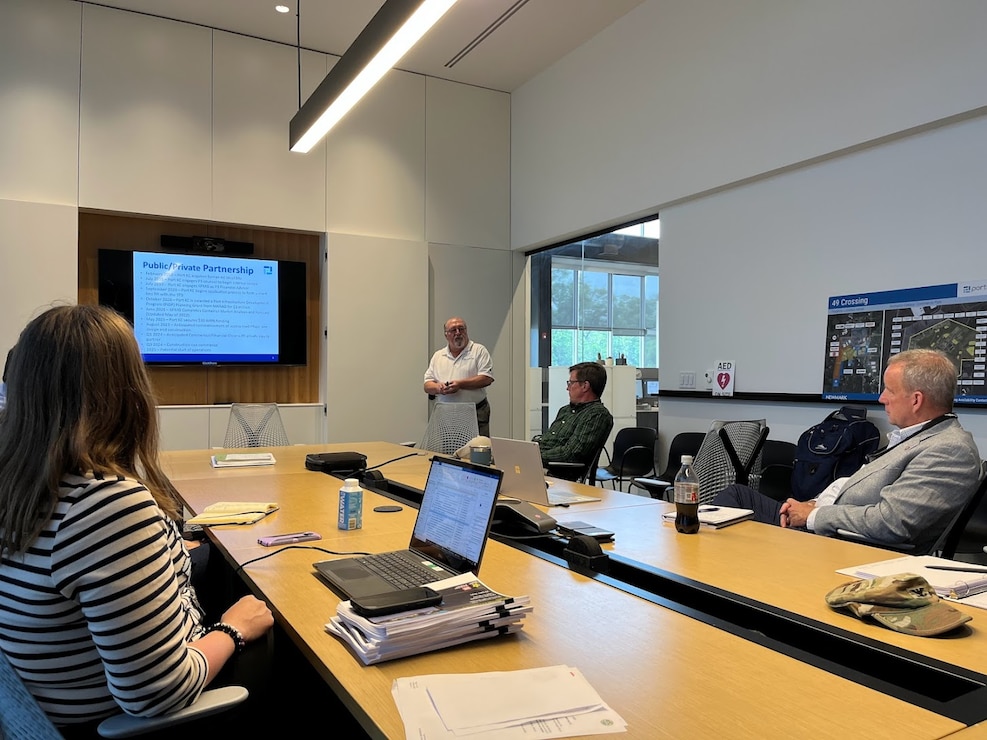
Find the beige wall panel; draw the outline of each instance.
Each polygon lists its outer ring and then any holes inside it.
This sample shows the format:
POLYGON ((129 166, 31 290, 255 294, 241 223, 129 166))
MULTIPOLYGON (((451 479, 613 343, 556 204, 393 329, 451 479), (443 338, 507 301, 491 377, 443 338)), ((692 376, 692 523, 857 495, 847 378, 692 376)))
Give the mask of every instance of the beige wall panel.
POLYGON ((327 215, 329 232, 360 234, 418 241, 423 240, 425 231, 424 183, 425 179, 425 82, 421 76, 393 69, 326 137, 327 157, 327 215))
POLYGON ((158 406, 160 450, 173 450, 204 449, 210 446, 209 437, 211 408, 207 406, 158 406))
POLYGON ((426 82, 427 113, 426 122, 426 238, 429 242, 504 249, 510 248, 510 98, 507 94, 430 78, 426 82))
MULTIPOLYGON (((289 152, 288 124, 298 108, 298 70, 296 49, 286 46, 216 31, 214 35, 213 162, 213 218, 223 221, 318 231, 325 231, 325 145, 320 143, 307 155, 289 152)), ((325 77, 326 55, 305 51, 302 56, 304 97, 325 77)))
POLYGON ((85 4, 83 12, 82 95, 80 134, 80 175, 79 196, 80 206, 118 211, 195 218, 211 218, 211 155, 211 71, 212 33, 207 29, 85 4))
POLYGON ((427 397, 423 391, 423 376, 428 362, 428 255, 426 243, 329 233, 328 237, 327 300, 328 339, 326 389, 328 442, 381 440, 393 442, 420 440, 427 421, 427 397))
POLYGON ((54 302, 75 304, 77 291, 77 208, 68 206, 0 200, 0 283, 3 310, 0 314, 0 360, 6 356, 6 352, 16 341, 25 324, 45 307, 54 302))
POLYGON ((0 132, 0 198, 76 205, 77 201, 78 159, 79 61, 80 47, 81 5, 60 0, 4 0, 0 5, 0 132))
MULTIPOLYGON (((512 276, 512 254, 506 250, 472 248, 453 245, 429 244, 430 310, 429 355, 446 344, 442 326, 449 317, 460 316, 466 321, 471 339, 487 347, 493 359, 495 382, 487 389, 491 410, 491 435, 512 437, 513 399, 515 394, 513 369, 524 357, 518 358, 512 344, 512 298, 514 291, 512 276)), ((515 390, 523 396, 523 384, 515 390)))

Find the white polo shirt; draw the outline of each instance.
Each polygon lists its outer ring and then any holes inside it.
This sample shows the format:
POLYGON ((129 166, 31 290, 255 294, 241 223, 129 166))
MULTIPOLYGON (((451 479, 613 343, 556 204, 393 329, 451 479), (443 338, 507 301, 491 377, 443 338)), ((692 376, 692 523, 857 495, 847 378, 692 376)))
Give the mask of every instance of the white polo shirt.
MULTIPOLYGON (((424 375, 424 382, 433 381, 440 383, 455 380, 461 380, 478 375, 483 375, 493 378, 492 361, 489 353, 484 346, 471 340, 458 357, 453 357, 447 346, 435 352, 424 375)), ((452 395, 436 395, 436 402, 457 403, 479 403, 486 398, 486 388, 479 389, 464 389, 452 395)))

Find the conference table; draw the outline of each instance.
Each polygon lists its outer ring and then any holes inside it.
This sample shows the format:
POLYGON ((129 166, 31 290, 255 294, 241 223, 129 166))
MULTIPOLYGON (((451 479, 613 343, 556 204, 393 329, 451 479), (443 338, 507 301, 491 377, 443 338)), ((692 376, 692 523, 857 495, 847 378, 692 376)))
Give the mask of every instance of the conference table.
MULTIPOLYGON (((382 442, 270 448, 278 462, 268 467, 216 469, 209 464, 211 450, 168 452, 162 455, 165 468, 191 512, 218 501, 276 502, 280 509, 253 525, 212 527, 208 535, 254 593, 268 602, 280 626, 371 737, 402 738, 406 732, 389 690, 395 678, 430 674, 508 671, 562 664, 579 668, 603 699, 628 722, 626 737, 830 737, 846 733, 868 737, 942 738, 954 734, 962 740, 987 737, 987 725, 935 711, 905 692, 886 691, 799 650, 781 650, 720 618, 706 618, 701 610, 600 574, 578 572, 533 549, 491 539, 478 575, 493 589, 509 595, 530 595, 534 607, 521 633, 366 667, 343 644, 323 629, 340 599, 314 575, 313 561, 360 552, 376 552, 407 547, 416 510, 405 503, 397 513, 374 512, 375 506, 394 503, 393 497, 366 490, 362 530, 340 531, 335 527, 339 479, 304 469, 304 457, 309 452, 357 450, 367 455, 367 465, 408 487, 423 487, 430 454, 382 442), (290 547, 253 563, 273 550, 258 546, 257 537, 311 529, 323 535, 313 548, 290 547)), ((963 637, 924 639, 899 634, 828 609, 822 596, 847 579, 835 569, 891 557, 887 551, 750 522, 684 536, 660 519, 668 504, 632 494, 593 488, 602 501, 573 505, 557 518, 581 519, 617 532, 616 542, 604 547, 614 561, 626 561, 645 573, 762 608, 769 616, 792 615, 847 639, 930 663, 932 680, 956 683, 955 673, 979 691, 987 679, 986 615, 975 609, 963 637)), ((586 492, 579 484, 560 481, 556 485, 586 492)))

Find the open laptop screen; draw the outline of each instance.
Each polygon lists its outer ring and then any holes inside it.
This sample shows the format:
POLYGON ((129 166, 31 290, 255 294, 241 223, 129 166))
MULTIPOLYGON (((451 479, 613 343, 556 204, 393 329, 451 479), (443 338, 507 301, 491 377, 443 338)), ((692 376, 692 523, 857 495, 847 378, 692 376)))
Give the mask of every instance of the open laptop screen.
POLYGON ((457 460, 435 457, 432 462, 420 510, 415 525, 410 547, 439 562, 444 562, 460 572, 477 571, 486 542, 502 475, 500 470, 472 464, 457 460))

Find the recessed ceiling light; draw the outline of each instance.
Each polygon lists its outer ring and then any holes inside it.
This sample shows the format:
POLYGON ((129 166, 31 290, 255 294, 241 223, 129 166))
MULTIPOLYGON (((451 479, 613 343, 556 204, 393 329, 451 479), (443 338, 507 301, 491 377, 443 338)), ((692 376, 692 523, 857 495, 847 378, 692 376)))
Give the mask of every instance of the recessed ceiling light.
POLYGON ((275 6, 275 10, 280 13, 286 13, 290 12, 290 8, 288 6, 279 4, 275 6))

